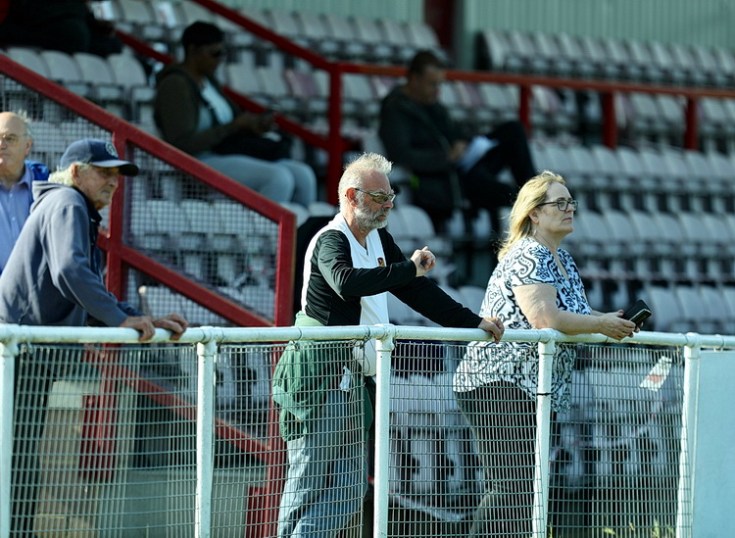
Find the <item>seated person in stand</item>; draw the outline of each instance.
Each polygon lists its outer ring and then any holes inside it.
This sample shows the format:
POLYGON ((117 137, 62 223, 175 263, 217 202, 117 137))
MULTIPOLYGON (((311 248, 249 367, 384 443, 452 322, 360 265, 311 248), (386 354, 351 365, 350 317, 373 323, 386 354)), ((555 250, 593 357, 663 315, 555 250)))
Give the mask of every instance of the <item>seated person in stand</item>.
POLYGON ((4 10, 0 5, 0 44, 36 47, 52 50, 57 50, 71 54, 78 52, 90 53, 105 57, 122 51, 122 42, 115 36, 114 27, 109 21, 97 19, 89 6, 89 2, 94 0, 12 0, 4 10), (2 11, 5 11, 5 19, 2 18, 2 11))
POLYGON ((224 95, 213 75, 224 58, 224 33, 214 24, 196 21, 184 30, 181 41, 184 52, 184 62, 171 65, 162 70, 157 77, 155 105, 155 121, 163 139, 231 178, 276 202, 294 202, 306 206, 317 199, 317 183, 314 171, 306 164, 287 158, 288 147, 269 132, 273 125, 273 115, 257 115, 242 111, 224 95))
POLYGON ((509 207, 513 202, 518 188, 536 173, 523 127, 517 120, 503 123, 486 135, 469 140, 462 135, 460 128, 451 118, 445 106, 438 101, 440 86, 445 79, 445 69, 440 59, 432 51, 424 50, 417 53, 408 65, 406 82, 395 87, 383 100, 381 106, 379 134, 388 157, 397 165, 407 168, 412 174, 413 201, 429 213, 439 231, 456 207, 484 208, 490 211, 495 232, 499 231, 498 207, 509 207), (511 185, 498 181, 496 176, 505 167, 509 168, 517 185, 511 185))

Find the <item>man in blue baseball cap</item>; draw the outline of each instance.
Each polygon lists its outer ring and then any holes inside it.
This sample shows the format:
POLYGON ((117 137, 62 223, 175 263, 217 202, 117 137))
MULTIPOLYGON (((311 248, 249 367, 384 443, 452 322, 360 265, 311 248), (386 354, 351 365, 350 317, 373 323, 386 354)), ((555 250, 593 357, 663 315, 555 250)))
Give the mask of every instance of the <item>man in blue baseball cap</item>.
MULTIPOLYGON (((61 158, 59 169, 50 176, 48 182, 33 182, 34 204, 0 278, 0 323, 46 326, 84 326, 91 322, 111 327, 129 327, 139 331, 141 340, 151 339, 157 327, 169 330, 174 340, 187 329, 187 322, 178 312, 156 319, 144 315, 132 306, 118 300, 104 285, 101 255, 96 243, 101 217, 99 211, 109 205, 117 188, 120 175, 135 176, 140 171, 136 165, 120 158, 114 146, 109 142, 93 139, 82 139, 70 144, 61 158)), ((46 401, 54 377, 49 367, 34 361, 31 353, 21 353, 17 360, 15 383, 15 407, 33 411, 15 416, 33 417, 14 425, 14 438, 23 444, 14 444, 12 475, 13 514, 11 520, 11 529, 20 533, 32 530, 35 509, 38 465, 35 460, 45 417, 46 401)))

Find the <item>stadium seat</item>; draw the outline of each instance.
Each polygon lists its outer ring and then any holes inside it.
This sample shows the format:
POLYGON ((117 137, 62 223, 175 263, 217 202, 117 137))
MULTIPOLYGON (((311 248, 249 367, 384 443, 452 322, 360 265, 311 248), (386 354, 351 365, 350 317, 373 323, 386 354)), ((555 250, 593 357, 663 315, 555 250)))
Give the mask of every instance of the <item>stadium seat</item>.
POLYGON ((499 123, 518 118, 519 102, 518 91, 515 86, 482 82, 477 84, 477 88, 485 104, 493 116, 493 123, 499 123))
POLYGON ((578 37, 565 32, 560 32, 555 35, 557 46, 557 52, 560 58, 563 58, 569 68, 568 76, 584 79, 589 79, 593 77, 595 73, 595 68, 592 62, 586 56, 581 43, 578 37))
POLYGON ((383 42, 391 46, 392 50, 392 62, 401 65, 406 65, 414 55, 419 47, 411 40, 411 34, 405 24, 395 19, 387 18, 378 18, 376 21, 377 25, 381 30, 384 37, 383 42))
POLYGON ((651 326, 653 330, 667 332, 685 332, 691 330, 691 325, 689 323, 678 298, 673 289, 666 286, 646 285, 641 296, 649 305, 653 313, 650 319, 650 322, 646 322, 647 328, 651 326))
POLYGON ((340 42, 338 38, 332 33, 332 27, 328 25, 321 14, 298 10, 293 13, 294 17, 301 29, 301 35, 307 40, 310 49, 328 58, 335 58, 339 56, 340 42))
POLYGON ((735 287, 731 284, 727 284, 716 287, 721 295, 730 314, 730 317, 726 326, 726 334, 731 334, 735 333, 735 287))
POLYGON ((269 94, 272 100, 272 106, 277 110, 287 115, 291 114, 296 115, 305 115, 310 110, 308 104, 304 104, 302 95, 293 93, 293 88, 285 75, 286 73, 293 72, 293 68, 285 71, 277 67, 265 66, 263 67, 258 67, 253 75, 260 78, 260 84, 264 91, 269 94))
POLYGON ((506 57, 506 64, 512 72, 544 74, 548 72, 548 67, 545 59, 540 56, 528 32, 517 30, 504 30, 505 41, 508 45, 506 57))
POLYGON ((291 114, 295 112, 296 108, 296 101, 293 99, 275 96, 272 88, 263 86, 262 70, 271 68, 260 68, 256 66, 252 57, 250 61, 242 60, 235 62, 225 64, 224 67, 227 84, 231 89, 246 96, 261 105, 268 108, 276 108, 285 114, 291 114))
POLYGON ((669 280, 676 277, 677 272, 676 268, 681 259, 679 245, 680 240, 671 236, 665 231, 661 229, 658 221, 653 214, 647 211, 631 210, 626 212, 637 235, 636 241, 641 245, 641 253, 634 261, 634 271, 637 279, 646 282, 660 280, 669 280))
POLYGON ((118 13, 118 17, 115 23, 117 28, 128 33, 139 36, 145 41, 161 43, 167 46, 171 43, 178 39, 178 36, 172 37, 169 33, 169 29, 159 21, 157 14, 152 3, 135 0, 115 0, 116 9, 118 13))
POLYGON ((618 147, 616 152, 620 166, 621 175, 618 181, 619 183, 620 206, 623 210, 632 209, 645 209, 647 204, 651 202, 650 197, 644 196, 651 191, 652 179, 646 175, 647 169, 642 161, 639 152, 629 147, 618 147))
POLYGON ((582 52, 585 63, 592 66, 593 75, 599 78, 606 79, 622 79, 622 68, 618 62, 612 61, 606 50, 605 46, 601 38, 590 36, 579 36, 580 51, 582 52))
POLYGON ((702 146, 708 151, 718 150, 720 146, 732 147, 733 141, 735 138, 735 126, 733 123, 735 120, 731 114, 731 109, 726 106, 724 99, 709 97, 703 97, 698 101, 701 112, 699 126, 699 132, 702 146))
POLYGON ((39 54, 43 59, 49 70, 48 77, 58 83, 64 86, 67 90, 87 98, 91 95, 91 87, 90 83, 86 81, 74 57, 64 52, 52 50, 42 50, 39 54))
POLYGON ((408 35, 408 40, 416 50, 426 49, 431 50, 440 57, 443 61, 447 61, 447 55, 440 43, 434 29, 425 22, 421 21, 405 21, 405 30, 408 35))
POLYGON ((325 24, 333 38, 338 44, 337 57, 349 60, 362 61, 369 58, 368 52, 369 45, 361 41, 356 39, 356 32, 351 20, 345 16, 330 12, 322 14, 325 24))
POLYGON ((379 114, 380 100, 376 95, 372 84, 368 75, 347 73, 342 76, 343 97, 342 112, 345 117, 357 119, 362 125, 375 125, 379 114))
POLYGON ((612 72, 617 73, 620 78, 636 81, 641 81, 642 77, 638 66, 632 62, 623 40, 616 38, 606 37, 599 38, 600 46, 607 57, 607 62, 613 66, 612 72))
POLYGON ((699 85, 710 85, 720 87, 727 85, 728 81, 727 77, 722 71, 718 62, 714 48, 710 46, 695 44, 691 46, 691 52, 692 60, 695 66, 694 72, 696 77, 703 77, 699 85))
POLYGON ((153 85, 149 83, 148 78, 140 62, 132 55, 125 53, 110 55, 107 60, 117 83, 125 88, 129 110, 127 116, 130 121, 141 124, 153 125, 153 103, 155 92, 153 85))
MULTIPOLYGON (((307 71, 288 67, 283 74, 285 85, 289 94, 297 102, 296 112, 300 118, 309 123, 321 118, 326 118, 328 109, 328 90, 325 71, 307 71)), ((267 88, 268 81, 265 82, 267 88)))
POLYGON ((390 44, 386 40, 381 28, 375 19, 364 16, 350 16, 355 33, 355 39, 368 45, 368 49, 369 61, 380 64, 382 64, 394 62, 393 50, 390 44))
POLYGON ((688 184, 689 188, 687 194, 687 208, 692 211, 701 212, 724 213, 725 211, 722 197, 718 195, 723 183, 716 178, 710 162, 702 152, 694 150, 686 150, 682 152, 682 158, 687 162, 687 169, 690 174, 688 184))
POLYGON ((665 49, 652 51, 649 44, 637 39, 628 39, 625 43, 631 63, 640 74, 640 81, 650 82, 658 85, 672 76, 670 59, 667 57, 665 49))
POLYGON ((718 318, 712 309, 713 305, 704 302, 699 286, 695 285, 675 285, 673 291, 682 308, 680 316, 682 320, 686 320, 689 330, 693 330, 697 332, 709 334, 718 332, 718 318))
POLYGON ((49 68, 45 60, 36 49, 32 48, 11 46, 7 48, 4 52, 9 58, 29 69, 39 74, 48 78, 50 75, 49 68))
POLYGON ((732 188, 733 180, 735 177, 735 164, 729 157, 717 152, 713 151, 704 153, 705 157, 711 165, 712 175, 709 180, 709 189, 713 189, 718 197, 717 204, 721 206, 723 211, 730 212, 735 211, 735 194, 732 188))
POLYGON ((91 86, 89 94, 90 99, 115 115, 126 118, 127 110, 126 88, 118 82, 110 64, 101 56, 80 52, 73 55, 81 73, 82 78, 91 86))

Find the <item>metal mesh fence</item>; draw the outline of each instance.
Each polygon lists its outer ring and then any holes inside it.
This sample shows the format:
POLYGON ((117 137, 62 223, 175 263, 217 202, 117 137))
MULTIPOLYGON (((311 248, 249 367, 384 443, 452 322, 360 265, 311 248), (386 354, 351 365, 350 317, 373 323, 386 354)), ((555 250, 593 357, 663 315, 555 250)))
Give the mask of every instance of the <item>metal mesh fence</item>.
MULTIPOLYGON (((26 346, 16 360, 15 437, 13 472, 12 532, 24 529, 45 536, 144 536, 191 537, 194 533, 196 470, 196 352, 192 346, 176 345, 155 347, 51 346, 26 346)), ((211 451, 215 470, 212 494, 214 536, 242 536, 250 487, 260 485, 265 473, 264 455, 267 442, 270 368, 275 346, 223 346, 217 358, 215 398, 216 441, 211 451)))
MULTIPOLYGON (((535 429, 535 404, 513 384, 503 382, 462 394, 453 392, 453 372, 463 352, 463 345, 404 342, 395 353, 391 392, 391 536, 530 536, 531 526, 535 429)), ((572 402, 569 409, 552 415, 550 467, 549 535, 554 537, 623 536, 675 536, 680 447, 683 359, 677 350, 619 346, 579 345, 572 383, 572 402)))
MULTIPOLYGON (((213 442, 202 447, 197 426, 201 358, 192 344, 116 345, 23 345, 15 361, 12 531, 33 530, 38 536, 187 537, 195 535, 197 502, 211 506, 211 536, 294 536, 306 525, 320 526, 340 538, 373 535, 373 496, 369 478, 376 474, 375 431, 371 427, 375 393, 373 379, 359 376, 359 341, 298 341, 287 343, 221 343, 216 349, 213 386, 203 388, 212 398, 213 442), (211 491, 199 498, 200 457, 212 462, 211 491)), ((542 506, 535 506, 536 403, 511 382, 496 383, 465 393, 456 392, 454 373, 467 345, 403 339, 393 351, 390 390, 388 537, 530 536, 542 506)), ((680 481, 690 475, 687 458, 682 466, 684 359, 678 347, 630 345, 574 344, 577 351, 570 408, 552 413, 547 536, 557 537, 674 537, 675 529, 690 533, 691 507, 680 481)))
POLYGON ((275 267, 278 243, 278 224, 232 200, 136 146, 132 158, 141 168, 141 174, 127 184, 127 199, 129 210, 127 242, 157 260, 163 262, 202 284, 239 299, 270 319, 273 318, 275 267))

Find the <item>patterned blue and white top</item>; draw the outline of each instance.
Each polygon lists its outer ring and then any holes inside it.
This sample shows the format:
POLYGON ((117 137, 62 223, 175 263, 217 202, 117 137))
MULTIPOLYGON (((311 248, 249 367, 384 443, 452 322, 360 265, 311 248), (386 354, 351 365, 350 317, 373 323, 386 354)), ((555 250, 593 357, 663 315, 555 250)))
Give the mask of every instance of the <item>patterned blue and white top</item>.
MULTIPOLYGON (((517 242, 495 268, 490 278, 480 312, 480 316, 495 316, 500 317, 507 329, 532 329, 531 324, 520 309, 514 291, 515 287, 533 284, 549 284, 557 289, 557 306, 563 310, 580 314, 592 314, 577 267, 571 255, 564 249, 558 249, 558 256, 566 272, 566 277, 560 270, 551 251, 531 237, 527 237, 517 242)), ((532 399, 536 398, 538 378, 538 349, 536 343, 475 341, 468 345, 466 352, 455 373, 453 383, 454 392, 467 392, 492 382, 503 381, 511 382, 520 388, 532 399)), ((559 344, 555 355, 551 392, 553 409, 559 410, 569 408, 571 378, 576 352, 573 344, 559 344)))

